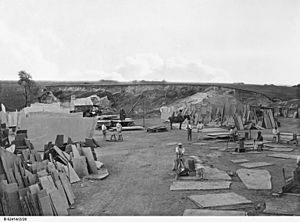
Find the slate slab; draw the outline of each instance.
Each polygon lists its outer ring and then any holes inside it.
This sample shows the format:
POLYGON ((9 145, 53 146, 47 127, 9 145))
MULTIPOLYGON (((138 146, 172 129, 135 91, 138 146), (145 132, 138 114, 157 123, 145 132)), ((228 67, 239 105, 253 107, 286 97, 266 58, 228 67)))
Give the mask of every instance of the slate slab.
POLYGON ((281 144, 267 143, 268 144, 264 144, 264 146, 272 148, 289 148, 285 145, 281 144))
POLYGON ((68 214, 68 210, 67 212, 68 205, 65 204, 63 197, 58 190, 51 192, 49 195, 52 202, 54 206, 56 212, 58 216, 67 216, 68 214))
POLYGON ((23 213, 19 195, 17 183, 11 183, 9 184, 3 184, 4 195, 6 200, 7 207, 10 213, 9 215, 14 216, 19 216, 24 215, 23 213))
POLYGON ((59 192, 62 198, 62 201, 66 209, 69 208, 68 200, 62 184, 60 180, 56 180, 58 181, 55 181, 55 185, 56 185, 59 192))
POLYGON ((72 151, 74 158, 80 158, 80 154, 76 146, 77 145, 71 145, 72 151))
POLYGON ((171 184, 170 189, 171 191, 186 190, 215 190, 230 189, 231 182, 225 181, 183 181, 175 181, 171 184))
POLYGON ((270 171, 264 170, 244 169, 240 169, 236 171, 236 172, 244 184, 248 189, 261 190, 270 190, 272 189, 271 176, 269 172, 270 171))
POLYGON ((109 176, 109 173, 107 169, 100 169, 97 174, 91 174, 87 176, 83 177, 86 179, 95 180, 100 180, 104 179, 109 176))
POLYGON ((189 196, 189 199, 193 201, 195 204, 201 208, 217 207, 228 206, 233 206, 247 204, 251 204, 252 202, 244 197, 232 192, 230 193, 223 193, 213 194, 197 195, 193 195, 189 196))
POLYGON ((196 163, 195 166, 196 170, 201 169, 202 169, 203 173, 203 179, 208 180, 231 180, 231 177, 224 171, 220 170, 216 168, 205 166, 199 163, 196 163))
POLYGON ((243 153, 235 152, 231 152, 231 154, 236 155, 240 155, 255 154, 265 154, 263 152, 255 151, 251 151, 247 152, 241 152, 243 153))
POLYGON ((280 153, 273 153, 275 154, 270 154, 267 156, 276 158, 289 159, 297 159, 297 155, 288 154, 280 153))
POLYGON ((178 144, 177 142, 170 142, 172 143, 167 143, 166 146, 174 146, 178 144))
POLYGON ((68 200, 68 202, 70 205, 74 204, 74 200, 75 196, 72 189, 71 185, 66 176, 64 173, 59 173, 59 178, 63 187, 65 193, 68 200))
POLYGON ((79 182, 80 180, 79 176, 77 174, 69 162, 68 165, 69 166, 64 166, 66 172, 71 184, 74 183, 79 182))
POLYGON ((200 142, 196 143, 192 143, 192 145, 199 145, 200 146, 207 145, 207 143, 203 143, 200 142))
POLYGON ((57 189, 54 184, 53 180, 51 176, 43 176, 45 177, 41 177, 39 178, 39 182, 40 182, 43 189, 46 190, 47 194, 48 194, 56 190, 57 190, 57 189))
POLYGON ((274 215, 283 215, 290 216, 295 215, 300 216, 300 197, 292 196, 283 196, 280 198, 275 198, 271 200, 266 201, 266 207, 264 211, 264 213, 274 215))
POLYGON ((72 159, 73 167, 78 176, 81 178, 85 176, 89 175, 87 167, 86 157, 84 156, 80 156, 72 159))
POLYGON ((91 174, 96 174, 98 173, 94 158, 93 157, 92 153, 91 148, 87 147, 83 147, 82 150, 82 151, 84 155, 85 157, 86 155, 87 161, 88 169, 91 174))
POLYGON ((232 163, 244 163, 250 161, 246 159, 234 159, 236 160, 231 160, 232 163))
POLYGON ((269 150, 269 151, 278 152, 291 152, 295 149, 291 148, 272 148, 270 149, 269 150))
POLYGON ((42 190, 38 192, 38 197, 39 205, 41 210, 41 214, 44 216, 52 216, 54 215, 53 212, 51 204, 51 200, 47 193, 46 194, 46 190, 42 190))
POLYGON ((199 209, 186 209, 183 214, 183 216, 246 216, 246 212, 242 211, 223 210, 217 210, 199 209))
POLYGON ((250 163, 246 163, 240 164, 240 166, 248 168, 252 168, 261 167, 274 165, 272 163, 262 162, 252 162, 250 163))
POLYGON ((231 180, 231 177, 224 171, 220 170, 216 168, 206 167, 204 167, 203 174, 203 178, 207 180, 231 180))

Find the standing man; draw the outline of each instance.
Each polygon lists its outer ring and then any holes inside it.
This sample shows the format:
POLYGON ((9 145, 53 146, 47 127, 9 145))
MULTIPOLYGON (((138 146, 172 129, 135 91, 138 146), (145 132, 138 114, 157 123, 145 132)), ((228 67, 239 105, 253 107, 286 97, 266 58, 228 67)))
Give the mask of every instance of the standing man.
POLYGON ((182 147, 182 143, 178 143, 177 147, 175 148, 176 158, 174 161, 174 166, 172 170, 175 171, 177 169, 178 169, 179 164, 183 164, 184 165, 180 167, 185 167, 184 164, 184 162, 182 158, 184 154, 185 150, 183 146, 182 147))
POLYGON ((121 107, 120 114, 120 120, 125 120, 126 116, 125 110, 122 108, 121 107))
POLYGON ((198 135, 197 139, 200 140, 202 135, 202 130, 204 127, 204 123, 203 125, 202 121, 199 121, 197 125, 197 131, 198 135))
POLYGON ((188 121, 187 128, 188 141, 192 141, 192 126, 190 121, 188 121))
POLYGON ((107 134, 106 130, 107 132, 107 127, 103 124, 101 128, 102 129, 103 137, 103 141, 106 141, 106 132, 107 134))
POLYGON ((258 131, 257 138, 258 139, 254 140, 254 149, 257 150, 262 150, 263 146, 263 137, 261 131, 258 131))
POLYGON ((177 117, 178 120, 180 125, 179 126, 179 130, 181 130, 181 127, 184 120, 184 117, 182 113, 182 110, 180 109, 178 114, 177 117))
POLYGON ((275 140, 275 142, 279 143, 280 141, 280 132, 278 128, 276 127, 274 128, 273 128, 272 132, 274 136, 273 135, 273 140, 275 140))
POLYGON ((118 141, 123 141, 122 132, 122 126, 120 122, 122 121, 118 121, 117 125, 116 123, 116 128, 118 136, 118 141))

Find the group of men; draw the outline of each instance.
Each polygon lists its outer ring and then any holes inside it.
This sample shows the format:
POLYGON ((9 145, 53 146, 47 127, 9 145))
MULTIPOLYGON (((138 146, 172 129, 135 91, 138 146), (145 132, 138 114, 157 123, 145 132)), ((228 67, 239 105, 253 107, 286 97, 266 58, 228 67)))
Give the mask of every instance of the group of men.
MULTIPOLYGON (((197 139, 199 140, 201 139, 202 131, 204 127, 204 123, 203 125, 202 121, 199 121, 196 126, 197 132, 197 136, 198 134, 197 139)), ((188 141, 192 141, 192 126, 191 121, 188 121, 187 128, 187 139, 188 141)))
MULTIPOLYGON (((111 133, 112 131, 110 139, 112 142, 113 140, 116 141, 123 141, 122 130, 122 128, 121 121, 118 121, 116 125, 116 130, 112 130, 111 133)), ((106 141, 107 129, 107 127, 103 124, 101 127, 103 136, 103 140, 106 141)))

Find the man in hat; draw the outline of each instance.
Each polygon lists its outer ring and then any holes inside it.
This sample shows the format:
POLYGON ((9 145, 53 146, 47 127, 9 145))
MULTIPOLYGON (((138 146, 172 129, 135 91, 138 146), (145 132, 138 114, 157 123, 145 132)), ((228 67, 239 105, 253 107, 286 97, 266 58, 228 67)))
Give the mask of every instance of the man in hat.
POLYGON ((187 128, 187 138, 188 136, 187 140, 189 141, 192 141, 192 128, 191 121, 188 121, 187 128))
MULTIPOLYGON (((175 171, 178 166, 180 163, 180 162, 182 159, 183 154, 184 156, 185 149, 182 145, 182 143, 178 143, 176 149, 175 147, 176 159, 174 161, 174 166, 172 170, 175 171)), ((185 167, 184 164, 184 162, 182 161, 183 165, 183 167, 185 167)))
POLYGON ((196 128, 197 128, 197 131, 198 135, 197 139, 200 140, 202 136, 202 131, 204 127, 204 126, 202 122, 203 121, 199 121, 196 128))
POLYGON ((126 113, 124 109, 122 108, 121 107, 120 114, 120 118, 121 120, 125 120, 126 116, 126 113))
POLYGON ((118 121, 116 125, 116 128, 118 137, 118 141, 123 141, 122 132, 122 128, 121 121, 118 121))
POLYGON ((280 132, 278 128, 276 126, 275 129, 274 127, 272 131, 273 135, 273 141, 277 142, 278 144, 280 141, 280 132))
POLYGON ((262 151, 263 149, 263 137, 261 131, 258 131, 257 138, 258 139, 254 140, 254 150, 258 150, 262 151))
POLYGON ((107 127, 103 124, 102 123, 101 130, 102 128, 103 137, 103 141, 106 141, 106 136, 107 132, 105 131, 107 131, 107 127))

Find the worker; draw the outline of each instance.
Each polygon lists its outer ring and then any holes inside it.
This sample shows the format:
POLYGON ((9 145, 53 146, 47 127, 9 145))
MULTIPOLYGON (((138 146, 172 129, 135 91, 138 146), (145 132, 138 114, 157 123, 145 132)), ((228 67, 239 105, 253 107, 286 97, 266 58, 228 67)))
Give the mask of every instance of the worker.
POLYGON ((297 145, 298 145, 297 133, 293 133, 292 138, 293 139, 288 142, 292 142, 297 145))
POLYGON ((181 109, 180 109, 178 114, 177 117, 183 117, 183 114, 181 109))
POLYGON ((236 141, 238 137, 238 133, 237 128, 232 126, 229 132, 229 141, 231 141, 231 140, 235 142, 236 141))
POLYGON ((110 141, 117 141, 116 132, 116 130, 114 129, 110 129, 111 133, 110 141))
POLYGON ((237 127, 234 127, 233 131, 235 140, 239 139, 238 138, 238 134, 239 135, 237 127))
POLYGON ((258 131, 257 138, 256 140, 259 141, 263 141, 263 137, 261 131, 258 131))
POLYGON ((278 128, 276 126, 275 129, 274 127, 272 131, 273 135, 273 141, 279 143, 280 141, 280 132, 278 128))
MULTIPOLYGON (((185 148, 182 145, 182 143, 178 143, 176 148, 175 149, 176 157, 174 161, 174 165, 172 170, 174 171, 178 168, 178 164, 179 165, 181 160, 182 160, 182 156, 183 156, 185 152, 185 148)), ((183 164, 184 167, 184 161, 182 161, 183 164)))
POLYGON ((197 127, 197 135, 198 133, 197 139, 200 140, 202 135, 202 131, 204 127, 204 123, 203 125, 202 121, 199 121, 197 124, 196 129, 197 127))
POLYGON ((125 120, 126 116, 125 110, 122 108, 121 107, 120 114, 120 120, 125 120))
POLYGON ((190 121, 188 121, 187 127, 187 131, 188 139, 187 137, 188 141, 192 141, 192 126, 190 121))
POLYGON ((263 137, 261 131, 258 131, 257 138, 258 139, 254 140, 254 149, 257 150, 262 150, 263 146, 263 137))
POLYGON ((103 135, 103 141, 106 141, 106 139, 107 127, 103 124, 102 123, 102 127, 101 127, 103 135))
POLYGON ((116 123, 116 128, 118 137, 118 141, 123 141, 122 132, 122 128, 121 121, 118 121, 117 125, 116 123))

